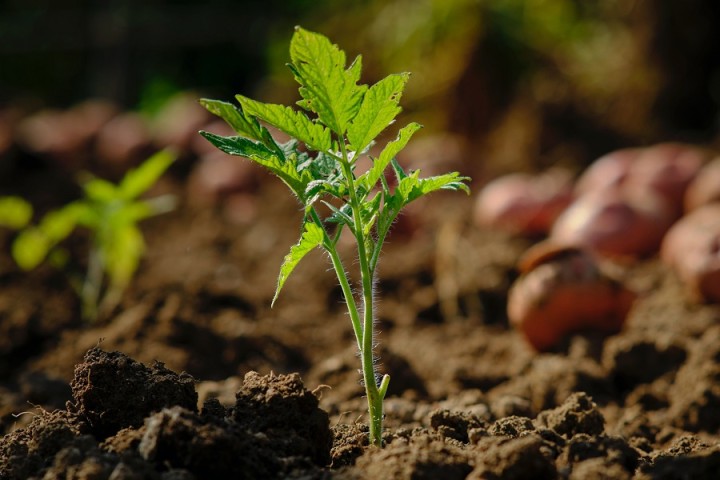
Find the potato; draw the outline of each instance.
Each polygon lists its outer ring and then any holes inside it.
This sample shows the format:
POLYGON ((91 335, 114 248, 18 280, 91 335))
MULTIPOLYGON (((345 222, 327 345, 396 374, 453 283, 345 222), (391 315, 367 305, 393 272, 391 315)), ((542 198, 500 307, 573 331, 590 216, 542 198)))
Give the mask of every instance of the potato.
POLYGON ((515 233, 532 236, 546 234, 557 217, 572 200, 570 174, 563 170, 553 169, 538 175, 533 175, 521 173, 511 174, 493 180, 483 188, 475 203, 474 217, 476 224, 489 227, 498 228, 515 233))
POLYGON ((631 259, 650 255, 656 252, 664 235, 676 217, 662 197, 649 191, 635 191, 622 188, 616 188, 604 191, 587 193, 579 198, 559 216, 552 228, 550 238, 559 243, 578 245, 604 256, 631 259))
POLYGON ((720 157, 717 157, 702 167, 698 174, 693 180, 687 188, 684 200, 685 211, 689 212, 709 203, 716 202, 720 202, 720 157))
POLYGON ((602 156, 593 162, 580 176, 576 181, 575 192, 578 196, 591 192, 621 187, 626 182, 631 171, 633 162, 642 154, 644 149, 640 148, 627 148, 614 151, 602 156))
POLYGON ((598 159, 578 178, 575 191, 578 196, 586 193, 611 189, 626 189, 636 191, 650 191, 663 197, 677 217, 681 215, 685 193, 690 183, 697 175, 707 156, 707 152, 697 147, 680 143, 660 143, 649 147, 621 149, 610 153, 598 159))
POLYGON ((219 151, 215 151, 207 154, 199 159, 190 175, 188 182, 188 196, 191 204, 202 206, 213 205, 221 203, 228 197, 238 193, 251 193, 256 191, 259 179, 255 164, 247 160, 229 155, 219 151))
POLYGON ((711 302, 720 302, 720 203, 712 203, 701 207, 688 214, 676 223, 666 235, 661 248, 661 259, 674 270, 695 298, 711 302))
POLYGON ((642 153, 633 163, 630 175, 627 180, 627 187, 633 189, 650 189, 662 195, 669 203, 678 215, 682 214, 684 196, 689 184, 695 177, 706 160, 706 153, 700 149, 689 145, 674 143, 662 143, 644 149, 642 153))
POLYGON ((522 273, 510 289, 508 301, 508 317, 511 325, 521 331, 527 341, 538 351, 545 351, 555 346, 571 333, 586 330, 592 330, 613 333, 621 329, 636 295, 617 282, 603 274, 593 256, 588 252, 580 248, 547 242, 543 242, 531 248, 520 262, 522 273))

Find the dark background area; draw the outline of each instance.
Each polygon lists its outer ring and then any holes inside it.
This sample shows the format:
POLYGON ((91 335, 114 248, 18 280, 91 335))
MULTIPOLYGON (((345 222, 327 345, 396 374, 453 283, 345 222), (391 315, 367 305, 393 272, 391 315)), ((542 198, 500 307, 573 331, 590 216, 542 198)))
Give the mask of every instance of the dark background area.
POLYGON ((191 90, 217 98, 231 99, 239 91, 271 101, 293 101, 297 92, 285 67, 287 42, 296 23, 328 35, 352 56, 363 52, 367 83, 394 71, 409 70, 414 74, 403 101, 406 111, 424 124, 430 132, 453 132, 469 142, 471 157, 493 158, 494 170, 536 169, 555 164, 586 164, 611 148, 669 140, 717 145, 720 104, 720 5, 714 0, 663 1, 657 0, 610 1, 548 0, 353 1, 257 0, 230 1, 132 0, 86 1, 6 0, 0 3, 0 109, 19 109, 26 115, 44 108, 68 108, 90 97, 112 100, 123 108, 151 114, 176 92, 191 90))

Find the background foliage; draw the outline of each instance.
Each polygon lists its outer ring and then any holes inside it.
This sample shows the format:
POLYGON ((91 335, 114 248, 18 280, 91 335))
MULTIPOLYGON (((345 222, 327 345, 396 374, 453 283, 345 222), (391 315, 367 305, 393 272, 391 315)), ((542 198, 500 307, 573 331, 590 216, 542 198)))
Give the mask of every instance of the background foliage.
POLYGON ((672 139, 706 142, 716 141, 720 100, 720 3, 710 0, 671 2, 656 0, 340 0, 336 1, 280 0, 213 0, 201 3, 189 0, 32 0, 6 0, 0 4, 0 108, 12 104, 65 107, 89 97, 109 98, 126 107, 152 111, 174 92, 191 89, 222 99, 241 92, 279 102, 294 101, 291 73, 281 66, 287 61, 285 48, 295 24, 329 35, 352 55, 363 52, 368 61, 365 67, 368 82, 377 80, 381 72, 401 70, 414 72, 405 96, 406 112, 434 131, 452 131, 469 140, 475 150, 502 151, 507 168, 528 167, 527 163, 587 162, 600 153, 622 145, 672 139))

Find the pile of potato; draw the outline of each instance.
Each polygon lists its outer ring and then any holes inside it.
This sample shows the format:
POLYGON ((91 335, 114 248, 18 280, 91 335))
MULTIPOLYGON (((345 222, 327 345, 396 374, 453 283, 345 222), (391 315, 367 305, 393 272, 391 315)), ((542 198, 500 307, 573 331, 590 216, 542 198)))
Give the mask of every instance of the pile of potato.
POLYGON ((657 255, 682 279, 690 294, 699 301, 720 302, 720 158, 701 148, 679 143, 663 143, 647 147, 618 150, 599 158, 574 181, 567 172, 552 170, 537 175, 513 174, 498 178, 485 186, 476 200, 475 220, 479 225, 507 230, 522 235, 543 238, 542 242, 531 249, 520 263, 521 274, 508 295, 508 317, 525 335, 529 342, 540 351, 552 348, 570 332, 586 329, 594 329, 612 332, 620 329, 635 295, 603 272, 602 263, 608 261, 625 264, 657 255))

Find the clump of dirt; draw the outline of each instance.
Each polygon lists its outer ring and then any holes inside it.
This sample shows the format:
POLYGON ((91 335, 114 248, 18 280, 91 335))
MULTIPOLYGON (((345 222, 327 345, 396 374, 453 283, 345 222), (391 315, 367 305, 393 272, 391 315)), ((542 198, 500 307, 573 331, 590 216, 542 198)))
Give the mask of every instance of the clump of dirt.
POLYGON ((281 478, 298 471, 313 471, 330 463, 331 436, 327 413, 319 409, 317 398, 305 388, 298 375, 260 375, 254 372, 247 373, 233 408, 225 408, 216 400, 207 400, 202 411, 198 412, 194 378, 186 374, 176 374, 157 362, 148 368, 119 352, 108 352, 95 348, 87 352, 83 362, 77 366, 71 385, 74 402, 69 402, 66 410, 40 411, 26 427, 18 429, 0 439, 0 479, 52 478, 163 478, 281 478))
POLYGON ((68 410, 83 420, 89 427, 89 432, 99 439, 103 439, 118 432, 122 428, 141 426, 145 418, 151 413, 169 406, 178 406, 197 411, 197 394, 194 389, 194 379, 186 374, 177 374, 167 369, 159 362, 147 367, 118 352, 105 352, 96 347, 86 354, 83 362, 76 367, 74 377, 70 385, 74 402, 68 405, 68 410))
POLYGON ((356 423, 330 425, 328 413, 320 408, 317 396, 306 389, 299 375, 247 373, 237 393, 235 404, 226 407, 214 398, 208 398, 198 410, 194 379, 186 374, 176 374, 158 363, 146 367, 121 353, 92 348, 77 367, 71 384, 73 399, 65 410, 41 411, 27 424, 0 439, 0 479, 90 478, 95 479, 143 478, 156 480, 218 478, 456 479, 553 478, 712 478, 720 466, 720 445, 681 431, 660 433, 645 417, 622 423, 618 433, 611 433, 601 407, 586 393, 573 393, 557 407, 540 411, 535 417, 494 415, 493 411, 527 410, 528 406, 510 396, 494 402, 480 392, 460 394, 444 402, 389 402, 388 416, 399 418, 417 418, 417 426, 389 428, 384 434, 385 448, 369 447, 366 426, 356 423))

